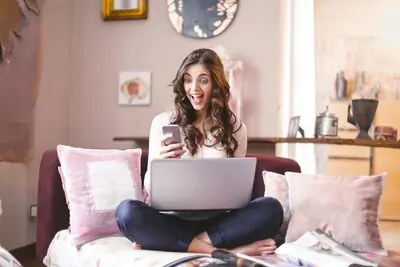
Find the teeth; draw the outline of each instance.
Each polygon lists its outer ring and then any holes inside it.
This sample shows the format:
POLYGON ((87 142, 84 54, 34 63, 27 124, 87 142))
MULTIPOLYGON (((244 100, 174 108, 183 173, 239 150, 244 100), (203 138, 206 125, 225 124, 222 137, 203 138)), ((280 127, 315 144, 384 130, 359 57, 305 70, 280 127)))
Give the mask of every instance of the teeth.
POLYGON ((192 95, 192 98, 196 104, 200 103, 202 101, 203 97, 203 95, 192 95))

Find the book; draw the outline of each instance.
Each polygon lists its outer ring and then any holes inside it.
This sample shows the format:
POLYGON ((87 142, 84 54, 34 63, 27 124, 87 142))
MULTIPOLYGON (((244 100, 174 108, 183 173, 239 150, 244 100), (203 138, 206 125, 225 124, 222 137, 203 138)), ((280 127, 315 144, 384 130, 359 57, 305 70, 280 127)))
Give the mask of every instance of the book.
MULTIPOLYGON (((345 246, 340 244, 320 229, 315 229, 317 230, 307 232, 294 242, 286 243, 279 247, 275 252, 278 257, 286 260, 294 266, 323 267, 379 267, 378 263, 364 257, 354 252, 345 246)), ((264 266, 273 267, 279 267, 270 264, 264 266)))
POLYGON ((364 257, 354 252, 345 246, 339 243, 320 229, 316 229, 305 233, 296 241, 283 244, 277 249, 273 255, 253 257, 238 253, 234 253, 223 250, 216 250, 210 255, 203 255, 197 258, 182 262, 182 264, 168 266, 195 266, 199 267, 214 266, 224 263, 229 264, 224 266, 234 266, 238 267, 243 266, 286 267, 306 266, 307 267, 379 267, 378 263, 364 257))

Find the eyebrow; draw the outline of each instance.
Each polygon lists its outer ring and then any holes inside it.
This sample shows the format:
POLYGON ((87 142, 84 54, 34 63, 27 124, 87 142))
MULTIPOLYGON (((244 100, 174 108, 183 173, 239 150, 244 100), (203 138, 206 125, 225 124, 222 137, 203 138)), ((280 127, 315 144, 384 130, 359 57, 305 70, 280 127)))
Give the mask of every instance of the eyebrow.
MULTIPOLYGON (((204 76, 209 77, 209 75, 205 73, 203 73, 199 75, 199 77, 203 77, 204 76)), ((185 73, 183 74, 191 77, 192 76, 188 73, 185 73)))

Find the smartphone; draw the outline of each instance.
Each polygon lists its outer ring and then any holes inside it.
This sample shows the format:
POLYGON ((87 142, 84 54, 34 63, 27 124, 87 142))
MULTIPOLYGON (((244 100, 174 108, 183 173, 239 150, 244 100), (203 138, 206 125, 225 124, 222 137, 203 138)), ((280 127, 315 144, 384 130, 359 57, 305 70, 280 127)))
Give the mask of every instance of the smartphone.
POLYGON ((168 144, 176 143, 180 143, 182 142, 181 131, 180 127, 177 125, 166 125, 162 127, 163 134, 166 135, 171 135, 171 138, 168 144))

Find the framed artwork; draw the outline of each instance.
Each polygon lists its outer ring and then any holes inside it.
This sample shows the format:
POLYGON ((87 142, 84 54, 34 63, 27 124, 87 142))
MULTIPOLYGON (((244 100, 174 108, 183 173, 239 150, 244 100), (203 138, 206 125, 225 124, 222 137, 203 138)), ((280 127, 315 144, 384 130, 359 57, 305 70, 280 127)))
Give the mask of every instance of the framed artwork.
POLYGON ((176 32, 187 37, 199 39, 208 39, 217 36, 226 31, 233 21, 237 13, 239 5, 239 0, 167 0, 168 12, 169 19, 176 32))
POLYGON ((148 11, 148 0, 102 0, 102 16, 103 20, 127 20, 142 19, 146 19, 148 11))
POLYGON ((118 104, 121 105, 137 106, 150 105, 151 101, 151 72, 121 72, 119 76, 118 97, 118 104))
POLYGON ((297 134, 297 133, 299 130, 300 116, 295 116, 291 118, 289 122, 289 127, 287 137, 294 138, 296 138, 297 134))

